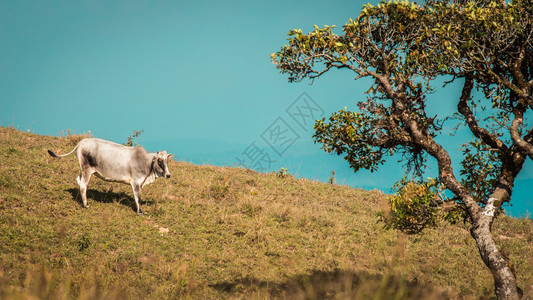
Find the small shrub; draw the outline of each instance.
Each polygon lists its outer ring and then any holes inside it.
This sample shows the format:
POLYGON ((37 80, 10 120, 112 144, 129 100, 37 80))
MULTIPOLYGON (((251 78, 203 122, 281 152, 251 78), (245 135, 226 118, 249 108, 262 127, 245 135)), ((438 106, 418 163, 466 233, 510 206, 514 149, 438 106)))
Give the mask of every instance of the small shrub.
POLYGON ((90 247, 91 243, 91 241, 88 235, 84 234, 78 241, 78 249, 80 252, 84 252, 85 251, 90 247))
POLYGON ((442 207, 443 209, 443 213, 442 218, 452 224, 456 224, 460 222, 461 221, 465 222, 467 221, 467 217, 466 210, 463 204, 460 204, 452 203, 452 205, 448 206, 446 204, 442 207))
POLYGON ((254 204, 252 203, 243 203, 240 210, 242 214, 243 214, 249 217, 253 217, 257 215, 262 209, 262 207, 254 204))
POLYGON ((336 181, 335 176, 336 173, 333 169, 331 172, 330 178, 328 179, 328 183, 331 184, 335 184, 336 181))
POLYGON ((287 169, 282 167, 282 168, 276 173, 277 177, 284 179, 282 178, 286 178, 290 176, 290 174, 287 169))
POLYGON ((209 187, 207 191, 204 192, 204 197, 207 198, 211 198, 217 200, 230 199, 234 199, 235 197, 235 191, 232 187, 229 182, 225 180, 221 180, 221 181, 213 184, 209 187))
POLYGON ((282 224, 289 221, 291 212, 289 208, 290 207, 286 207, 272 214, 272 217, 277 223, 282 224))
POLYGON ((434 188, 438 185, 435 180, 430 180, 426 182, 416 182, 408 180, 404 177, 401 181, 397 182, 392 188, 397 192, 389 198, 390 210, 388 215, 382 212, 378 213, 380 220, 384 221, 388 226, 410 234, 418 233, 428 226, 434 226, 437 220, 438 200, 438 191, 434 188))
POLYGON ((143 130, 138 131, 134 130, 133 133, 133 137, 131 134, 127 139, 127 140, 123 145, 131 147, 139 145, 140 141, 140 135, 145 131, 143 130), (135 139, 136 137, 136 141, 135 139))
POLYGON ((255 179, 251 178, 253 179, 247 179, 245 182, 245 184, 249 186, 256 187, 258 186, 258 184, 255 179))
POLYGON ((7 156, 15 155, 19 155, 20 153, 20 151, 15 148, 14 148, 10 146, 7 150, 6 153, 7 151, 7 156))

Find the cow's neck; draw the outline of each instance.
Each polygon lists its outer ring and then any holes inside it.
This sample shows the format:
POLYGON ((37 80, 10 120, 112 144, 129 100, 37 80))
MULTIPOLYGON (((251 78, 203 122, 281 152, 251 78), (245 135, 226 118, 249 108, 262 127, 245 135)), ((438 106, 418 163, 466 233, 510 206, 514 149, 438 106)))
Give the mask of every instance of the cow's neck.
POLYGON ((159 177, 157 174, 157 173, 154 168, 154 161, 152 161, 149 174, 148 174, 143 183, 142 186, 144 186, 153 182, 159 177))
POLYGON ((154 173, 156 172, 152 170, 148 176, 146 178, 143 184, 141 185, 144 186, 153 182, 157 179, 158 176, 154 173))

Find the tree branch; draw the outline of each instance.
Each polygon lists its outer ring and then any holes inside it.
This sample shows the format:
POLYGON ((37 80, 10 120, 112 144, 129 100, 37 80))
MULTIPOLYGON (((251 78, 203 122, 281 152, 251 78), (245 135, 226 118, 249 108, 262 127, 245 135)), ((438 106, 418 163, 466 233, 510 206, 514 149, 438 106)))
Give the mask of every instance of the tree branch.
MULTIPOLYGON (((520 103, 513 111, 514 117, 511 124, 510 131, 511 138, 516 145, 531 159, 533 160, 533 146, 531 142, 521 138, 519 131, 519 127, 523 124, 524 105, 520 103)), ((531 134, 531 130, 528 134, 530 136, 531 134)))
POLYGON ((500 150, 501 153, 507 151, 507 146, 496 136, 492 134, 486 129, 480 127, 472 111, 468 105, 468 102, 470 98, 472 89, 473 89, 474 81, 472 73, 470 73, 465 76, 465 81, 459 103, 458 104, 458 111, 464 116, 465 120, 473 134, 487 144, 493 148, 500 150))
POLYGON ((531 95, 530 95, 526 92, 525 92, 516 85, 504 77, 501 77, 494 72, 494 71, 489 68, 487 68, 487 72, 492 78, 496 80, 497 83, 502 84, 506 87, 508 88, 516 94, 520 98, 526 99, 530 99, 531 101, 531 95))

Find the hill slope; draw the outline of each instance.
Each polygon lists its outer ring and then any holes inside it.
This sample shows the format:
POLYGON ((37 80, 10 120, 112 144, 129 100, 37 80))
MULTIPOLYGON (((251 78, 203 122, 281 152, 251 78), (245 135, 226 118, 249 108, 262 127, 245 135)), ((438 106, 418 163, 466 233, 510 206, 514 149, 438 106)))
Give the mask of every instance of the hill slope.
MULTIPOLYGON (((74 156, 58 159, 48 156, 47 149, 66 154, 83 136, 55 138, 20 132, 11 128, 0 128, 0 298, 120 298, 126 296, 131 298, 300 297, 346 297, 363 299, 370 295, 415 299, 425 295, 454 298, 463 296, 492 297, 492 277, 482 262, 466 227, 445 225, 412 237, 386 230, 377 222, 376 213, 387 196, 375 191, 366 191, 270 174, 259 174, 250 170, 193 165, 174 161, 170 163, 171 179, 160 179, 142 189, 144 217, 135 215, 131 189, 128 185, 104 182, 93 176, 88 189, 89 209, 82 209, 75 178, 80 171, 74 156)), ((502 216, 494 225, 494 234, 516 268, 519 284, 527 294, 532 292, 533 274, 533 221, 502 216)))

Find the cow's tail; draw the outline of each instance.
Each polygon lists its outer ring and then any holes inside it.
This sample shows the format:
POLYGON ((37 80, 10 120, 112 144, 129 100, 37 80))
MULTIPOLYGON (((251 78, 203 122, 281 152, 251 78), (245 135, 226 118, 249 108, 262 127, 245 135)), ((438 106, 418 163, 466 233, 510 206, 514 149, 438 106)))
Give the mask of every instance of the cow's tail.
POLYGON ((69 156, 70 155, 76 151, 79 146, 79 142, 74 149, 70 152, 66 154, 60 155, 55 154, 55 153, 50 150, 48 150, 49 155, 53 157, 59 157, 57 158, 69 156))

